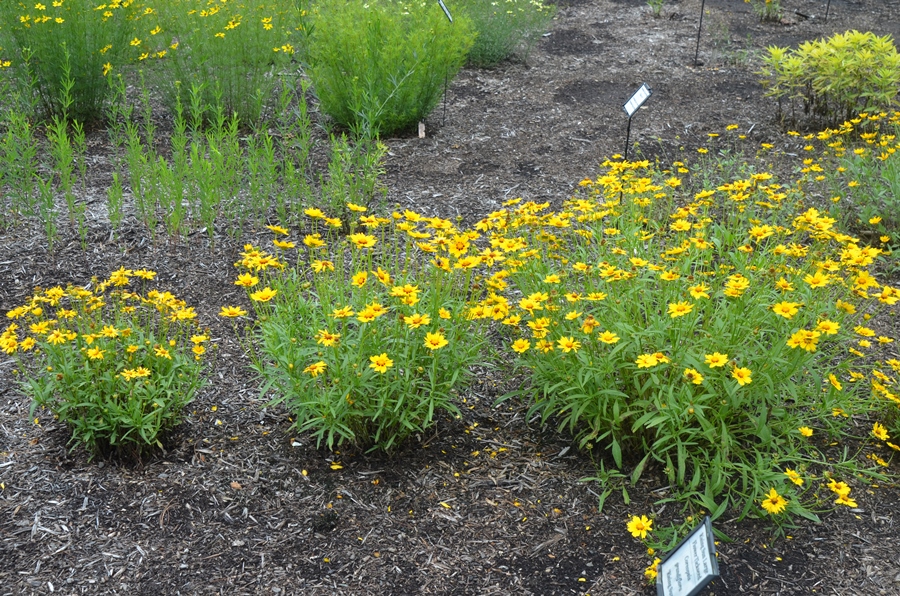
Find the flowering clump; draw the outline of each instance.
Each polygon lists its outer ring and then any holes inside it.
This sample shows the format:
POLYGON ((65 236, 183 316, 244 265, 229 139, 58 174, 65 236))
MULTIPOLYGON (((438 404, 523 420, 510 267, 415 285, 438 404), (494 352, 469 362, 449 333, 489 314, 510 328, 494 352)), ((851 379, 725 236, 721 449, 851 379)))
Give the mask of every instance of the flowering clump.
MULTIPOLYGON (((760 474, 760 452, 787 463, 798 449, 815 448, 806 438, 818 427, 837 434, 848 419, 827 415, 833 411, 864 413, 898 400, 895 378, 873 367, 862 350, 872 349, 876 332, 863 324, 862 311, 876 311, 900 302, 900 291, 876 279, 875 264, 886 252, 840 230, 836 218, 800 202, 803 181, 787 187, 763 171, 701 185, 701 178, 681 161, 662 173, 647 162, 607 161, 605 174, 582 182, 579 193, 555 212, 546 204, 512 200, 477 224, 476 229, 488 235, 493 267, 484 284, 496 294, 511 354, 531 376, 532 411, 576 434, 584 445, 605 444, 619 466, 625 451, 657 460, 673 485, 707 492, 699 504, 714 512, 728 505, 710 498, 729 491, 730 482, 760 474), (871 371, 871 384, 856 382, 871 371)), ((758 503, 765 495, 761 478, 748 496, 758 503)), ((767 511, 780 513, 786 505, 770 494, 767 511)), ((476 316, 488 316, 494 306, 485 303, 476 316)), ((879 438, 887 432, 876 426, 873 435, 879 438)))
POLYGON ((103 79, 115 65, 135 57, 135 48, 129 44, 137 11, 134 0, 115 0, 105 3, 86 0, 51 1, 41 2, 0 2, 0 28, 3 40, 10 42, 6 52, 0 53, 0 69, 9 68, 22 95, 35 94, 41 98, 41 109, 48 114, 60 116, 64 113, 79 120, 92 120, 102 115, 103 105, 109 90, 103 79), (64 95, 69 97, 70 105, 65 105, 64 95))
MULTIPOLYGON (((276 397, 294 411, 297 429, 310 431, 329 447, 346 443, 390 449, 410 434, 429 427, 440 410, 458 414, 451 397, 465 379, 481 343, 478 318, 473 313, 484 307, 467 305, 467 297, 472 290, 473 268, 484 258, 474 251, 473 236, 462 232, 447 220, 423 217, 410 211, 388 218, 364 215, 351 225, 365 230, 340 237, 322 210, 306 209, 312 230, 306 234, 294 261, 287 252, 276 257, 256 247, 247 246, 237 266, 242 270, 234 284, 245 288, 257 317, 258 351, 256 368, 276 397)), ((235 318, 247 313, 236 307, 225 307, 220 314, 235 318)), ((496 303, 497 314, 509 312, 504 303, 496 303)), ((290 231, 281 227, 274 232, 287 239, 290 231)))
POLYGON ((0 349, 16 357, 23 377, 22 390, 33 398, 32 412, 39 407, 47 408, 72 430, 72 441, 100 451, 110 449, 138 455, 149 446, 161 446, 159 435, 179 422, 182 410, 203 384, 202 372, 209 336, 198 329, 195 310, 170 293, 156 290, 134 291, 135 279, 143 289, 157 274, 147 270, 130 270, 122 268, 90 289, 73 286, 37 290, 27 303, 8 312, 7 317, 12 321, 0 337, 0 349))

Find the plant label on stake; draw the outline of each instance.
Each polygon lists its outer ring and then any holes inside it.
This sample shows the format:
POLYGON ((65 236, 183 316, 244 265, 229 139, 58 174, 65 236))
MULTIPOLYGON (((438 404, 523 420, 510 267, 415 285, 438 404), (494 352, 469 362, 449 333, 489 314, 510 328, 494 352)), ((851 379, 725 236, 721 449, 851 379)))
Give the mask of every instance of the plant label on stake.
POLYGON ((628 151, 630 140, 630 131, 632 118, 634 114, 652 94, 651 88, 644 82, 639 89, 635 92, 623 106, 623 109, 626 113, 628 117, 628 122, 626 135, 625 154, 624 158, 627 162, 628 155, 628 151))
POLYGON ((657 596, 695 596, 714 579, 719 576, 711 519, 707 516, 702 523, 692 531, 657 565, 657 596))

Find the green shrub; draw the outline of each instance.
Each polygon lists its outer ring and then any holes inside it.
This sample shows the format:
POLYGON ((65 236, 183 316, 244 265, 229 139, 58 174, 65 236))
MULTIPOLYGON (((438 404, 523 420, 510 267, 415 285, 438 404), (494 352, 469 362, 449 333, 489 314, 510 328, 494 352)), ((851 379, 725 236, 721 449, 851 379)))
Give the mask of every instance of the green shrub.
POLYGON ((164 2, 155 2, 146 8, 139 23, 139 63, 147 61, 157 87, 173 112, 177 93, 183 106, 190 106, 192 99, 205 109, 213 112, 221 108, 228 117, 236 113, 241 122, 247 124, 257 122, 265 108, 270 106, 278 79, 277 73, 289 64, 303 37, 304 15, 299 3, 292 0, 272 0, 257 3, 211 2, 204 0, 171 0, 164 2), (191 89, 200 91, 191 98, 191 89))
POLYGON ((32 412, 38 407, 47 408, 72 430, 72 442, 100 452, 112 451, 138 456, 149 447, 161 447, 160 434, 178 423, 183 409, 202 385, 202 360, 208 336, 196 330, 195 310, 169 293, 152 290, 141 293, 129 289, 133 279, 150 280, 156 273, 145 270, 132 271, 122 268, 92 289, 69 286, 38 290, 28 302, 6 314, 13 321, 0 337, 0 348, 18 358, 23 381, 22 390, 33 399, 32 412))
POLYGON ((468 55, 468 62, 476 66, 490 67, 514 55, 523 60, 527 58, 528 53, 546 30, 555 15, 556 7, 550 3, 546 5, 538 0, 461 0, 452 4, 459 7, 461 13, 469 17, 478 35, 468 55))
MULTIPOLYGON (((877 349, 880 339, 865 323, 862 312, 900 301, 900 290, 881 285, 869 272, 881 252, 839 232, 828 214, 802 206, 799 194, 776 183, 770 174, 748 172, 740 179, 720 181, 690 196, 679 195, 682 178, 662 176, 645 162, 607 162, 608 173, 583 183, 585 191, 556 212, 546 212, 546 204, 527 203, 495 214, 480 225, 494 231, 491 243, 506 251, 505 268, 489 280, 516 305, 505 322, 521 366, 531 374, 531 411, 573 433, 582 445, 597 444, 608 447, 617 466, 634 466, 636 478, 649 460, 658 462, 681 497, 719 515, 731 502, 747 511, 762 499, 784 465, 804 470, 826 458, 812 446, 820 434, 836 438, 854 432, 846 417, 887 409, 891 402, 875 398, 866 378, 866 353, 877 349)), ((852 456, 829 465, 853 465, 852 456)))
POLYGON ((779 99, 779 116, 784 117, 782 102, 790 102, 790 119, 799 120, 794 107, 794 100, 800 100, 803 116, 825 125, 835 126, 854 117, 857 113, 887 108, 895 103, 900 81, 900 57, 890 36, 878 37, 870 32, 849 31, 824 40, 805 42, 796 49, 769 47, 761 72, 763 85, 767 88, 766 95, 779 99))
MULTIPOLYGON (((390 219, 363 215, 359 221, 367 230, 342 237, 335 234, 342 221, 327 217, 318 209, 306 210, 314 224, 292 266, 286 262, 295 244, 282 238, 274 241, 283 258, 275 257, 257 248, 247 250, 238 266, 244 271, 235 283, 246 287, 257 315, 258 372, 265 381, 263 393, 270 391, 294 413, 296 429, 309 432, 329 448, 346 443, 388 450, 398 445, 404 438, 429 428, 440 411, 459 414, 453 398, 468 378, 483 341, 478 322, 466 317, 466 297, 472 286, 473 269, 481 260, 469 252, 470 241, 445 220, 423 218, 411 212, 390 219), (447 252, 453 243, 458 258, 437 255, 428 263, 428 252, 447 252), (443 237, 443 250, 430 241, 443 237)), ((225 308, 222 315, 240 315, 242 311, 225 308)), ((362 206, 350 205, 354 211, 363 211, 362 206)), ((273 226, 277 234, 288 231, 273 226)))
POLYGON ((0 48, 0 63, 10 70, 19 92, 24 96, 35 95, 34 102, 45 115, 62 115, 64 90, 69 84, 72 103, 68 110, 69 117, 82 121, 100 119, 103 114, 103 104, 108 94, 108 87, 103 78, 110 70, 126 62, 135 54, 133 27, 136 9, 131 0, 115 0, 97 10, 98 3, 85 0, 67 0, 30 3, 7 1, 0 4, 0 48))
POLYGON ((309 74, 323 111, 342 126, 355 129, 366 135, 387 134, 410 128, 427 116, 439 101, 446 81, 452 80, 464 62, 474 37, 469 21, 462 16, 450 24, 436 3, 407 3, 391 0, 349 0, 317 4, 311 15, 312 26, 309 44, 309 74))

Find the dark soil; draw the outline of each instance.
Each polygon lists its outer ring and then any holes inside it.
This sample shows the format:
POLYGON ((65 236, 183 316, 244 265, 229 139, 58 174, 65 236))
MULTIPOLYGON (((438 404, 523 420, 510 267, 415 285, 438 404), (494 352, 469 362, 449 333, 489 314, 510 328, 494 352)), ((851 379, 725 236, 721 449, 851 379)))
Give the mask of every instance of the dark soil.
MULTIPOLYGON (((11 359, 0 359, 0 593, 247 594, 654 594, 641 573, 649 561, 642 545, 624 530, 629 515, 657 513, 657 525, 682 522, 686 513, 673 505, 654 505, 667 491, 653 470, 635 486, 628 485, 629 504, 616 491, 598 513, 599 484, 579 480, 596 475, 598 464, 563 437, 526 419, 526 407, 518 402, 492 405, 512 384, 496 371, 484 371, 464 397, 462 420, 441 419, 430 435, 418 437, 391 456, 317 450, 307 437, 292 434, 285 410, 265 407, 233 331, 214 315, 222 304, 238 302, 242 292, 231 283, 239 245, 222 236, 212 249, 200 234, 176 246, 154 244, 136 222, 113 242, 103 209, 110 160, 103 131, 90 137, 92 187, 84 198, 92 208, 87 251, 68 231, 54 253, 47 252, 41 230, 19 227, 0 236, 0 314, 23 302, 35 286, 86 282, 122 266, 156 268, 160 285, 194 305, 218 344, 211 383, 195 401, 185 422, 167 439, 166 452, 137 464, 94 459, 79 448, 68 452, 66 429, 43 412, 33 424, 27 400, 15 389, 11 359)), ((900 37, 900 0, 833 0, 825 23, 825 0, 782 0, 786 17, 782 23, 760 23, 744 0, 706 0, 698 65, 693 64, 700 0, 667 1, 661 18, 653 18, 644 0, 561 0, 557 19, 525 63, 507 63, 494 70, 464 70, 448 88, 445 122, 442 106, 426 121, 426 138, 388 138, 387 184, 390 203, 472 223, 513 197, 558 203, 608 155, 624 151, 626 120, 621 104, 645 81, 654 94, 634 118, 631 137, 644 157, 674 160, 680 147, 694 149, 733 122, 754 142, 771 142, 792 151, 754 74, 757 50, 856 29, 900 37)), ((900 492, 895 485, 867 489, 857 484, 858 509, 825 513, 821 525, 804 522, 777 541, 769 524, 725 515, 714 525, 731 539, 718 544, 721 575, 706 594, 900 594, 900 538, 893 528, 900 492)))

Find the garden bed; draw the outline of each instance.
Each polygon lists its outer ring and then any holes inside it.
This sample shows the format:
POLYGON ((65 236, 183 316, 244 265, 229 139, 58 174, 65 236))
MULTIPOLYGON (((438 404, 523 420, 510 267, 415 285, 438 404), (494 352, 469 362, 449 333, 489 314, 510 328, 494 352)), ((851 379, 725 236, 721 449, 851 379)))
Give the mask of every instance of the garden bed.
MULTIPOLYGON (((349 450, 316 450, 314 440, 292 433, 286 410, 264 407, 249 362, 230 325, 216 315, 223 304, 239 303, 245 293, 232 283, 243 242, 268 243, 268 232, 234 242, 222 233, 211 248, 205 233, 174 243, 152 238, 132 219, 115 240, 102 212, 111 170, 106 132, 89 132, 88 244, 83 250, 76 235, 66 227, 53 253, 47 250, 41 229, 18 227, 0 237, 0 313, 21 304, 36 286, 89 282, 123 266, 158 270, 160 284, 194 306, 216 345, 211 382, 189 407, 190 415, 165 442, 165 453, 138 464, 89 459, 84 450, 67 451, 68 431, 43 412, 31 421, 28 401, 15 389, 11 361, 0 359, 0 581, 6 593, 78 593, 529 594, 652 594, 642 574, 649 561, 643 546, 624 530, 630 515, 657 513, 657 525, 684 520, 677 505, 654 505, 668 490, 660 470, 646 472, 637 486, 628 485, 629 503, 615 491, 598 513, 598 483, 579 481, 597 474, 603 455, 580 452, 569 438, 526 419, 527 407, 513 400, 495 408, 493 401, 520 383, 495 369, 478 369, 475 384, 465 392, 461 420, 447 418, 388 457, 349 450)), ((604 157, 624 150, 625 118, 620 106, 643 81, 655 92, 633 121, 632 136, 643 156, 667 164, 736 123, 752 147, 766 141, 787 154, 799 153, 804 141, 784 135, 754 73, 759 63, 750 52, 772 44, 788 45, 852 28, 900 37, 894 0, 833 1, 827 23, 823 20, 825 1, 786 1, 782 23, 760 23, 742 0, 707 0, 699 65, 693 64, 699 1, 669 2, 655 19, 643 1, 573 1, 561 4, 552 28, 524 64, 503 64, 495 70, 464 69, 448 90, 447 102, 426 119, 424 140, 413 136, 386 139, 388 202, 426 214, 464 220, 469 226, 514 197, 559 205, 604 157)), ((732 540, 719 542, 721 577, 709 591, 716 594, 892 594, 900 591, 894 512, 900 504, 900 489, 885 485, 853 492, 859 507, 826 513, 821 524, 801 523, 776 540, 768 523, 722 517, 714 525, 732 540)), ((160 129, 172 129, 160 111, 160 129)))

